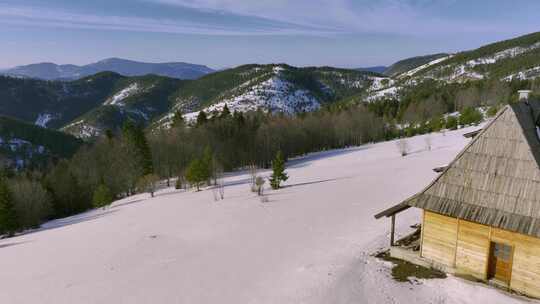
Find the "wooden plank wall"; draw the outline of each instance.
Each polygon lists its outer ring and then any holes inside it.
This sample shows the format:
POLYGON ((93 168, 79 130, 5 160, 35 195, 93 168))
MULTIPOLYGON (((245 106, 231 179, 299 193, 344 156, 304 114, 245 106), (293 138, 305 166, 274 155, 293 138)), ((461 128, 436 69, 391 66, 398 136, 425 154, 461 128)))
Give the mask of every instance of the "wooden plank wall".
POLYGON ((459 220, 458 227, 458 238, 456 254, 456 267, 459 273, 463 273, 471 275, 479 279, 483 280, 487 279, 487 268, 490 246, 489 236, 490 232, 490 227, 461 220, 459 220))
POLYGON ((512 270, 510 284, 510 289, 535 297, 540 297, 540 238, 531 237, 521 234, 453 218, 426 211, 425 210, 423 224, 421 254, 424 257, 449 267, 455 267, 458 273, 468 274, 482 280, 486 280, 490 245, 492 241, 511 245, 513 249, 512 270))
POLYGON ((514 249, 512 264, 512 271, 511 275, 510 288, 517 291, 536 297, 540 297, 540 239, 499 229, 495 228, 492 228, 491 237, 492 241, 504 243, 511 245, 514 249))
POLYGON ((456 246, 457 238, 457 219, 448 217, 431 212, 425 211, 423 227, 423 235, 421 255, 425 258, 430 259, 447 266, 454 267, 456 246))

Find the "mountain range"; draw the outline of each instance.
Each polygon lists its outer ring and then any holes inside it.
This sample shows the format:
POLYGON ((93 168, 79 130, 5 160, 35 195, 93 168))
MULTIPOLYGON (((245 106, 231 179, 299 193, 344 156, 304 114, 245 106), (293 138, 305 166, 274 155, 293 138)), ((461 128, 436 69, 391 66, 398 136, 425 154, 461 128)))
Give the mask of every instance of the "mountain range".
MULTIPOLYGON (((226 106, 232 111, 260 110, 291 115, 315 110, 338 103, 366 103, 379 114, 406 120, 424 119, 453 111, 467 105, 492 104, 513 98, 512 92, 524 88, 540 89, 540 32, 511 39, 487 45, 477 49, 453 54, 445 53, 414 57, 399 61, 384 70, 384 74, 362 69, 342 69, 330 67, 294 67, 286 64, 246 65, 214 72, 205 68, 196 79, 179 79, 154 73, 137 76, 128 76, 112 71, 99 72, 74 80, 46 80, 23 77, 0 76, 0 114, 18 119, 9 125, 30 130, 36 126, 59 130, 79 138, 90 139, 101 134, 106 130, 118 130, 127 119, 152 128, 168 127, 175 113, 182 112, 187 122, 193 121, 201 110, 212 116, 226 106)), ((124 60, 110 59, 94 65, 95 71, 115 67, 124 74, 145 73, 141 70, 122 68, 124 60)), ((63 71, 76 71, 75 66, 64 66, 63 71)), ((0 120, 0 127, 7 122, 0 120)))
POLYGON ((0 72, 5 75, 40 79, 47 80, 75 80, 106 71, 114 72, 126 76, 141 76, 151 74, 173 78, 184 79, 196 79, 209 73, 214 72, 214 70, 206 66, 180 62, 158 63, 148 63, 116 58, 110 58, 90 64, 81 66, 69 64, 61 65, 53 63, 40 63, 14 67, 0 72))
POLYGON ((89 138, 100 134, 107 129, 116 130, 127 118, 146 125, 155 123, 159 126, 167 125, 174 113, 179 110, 186 114, 188 120, 194 118, 201 109, 207 112, 220 111, 226 103, 231 111, 244 111, 260 109, 270 112, 282 112, 290 114, 312 111, 347 97, 364 93, 381 85, 382 76, 373 73, 327 67, 317 68, 298 68, 282 64, 278 65, 247 65, 210 74, 195 80, 182 80, 154 75, 128 77, 112 72, 103 72, 74 81, 47 81, 35 79, 0 77, 0 113, 45 127, 59 129, 82 138, 89 138))

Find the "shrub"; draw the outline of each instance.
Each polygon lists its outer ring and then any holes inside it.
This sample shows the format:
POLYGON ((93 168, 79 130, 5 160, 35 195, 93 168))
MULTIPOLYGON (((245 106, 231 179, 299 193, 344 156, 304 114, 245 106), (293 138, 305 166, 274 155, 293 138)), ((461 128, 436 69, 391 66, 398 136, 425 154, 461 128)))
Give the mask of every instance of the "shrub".
POLYGON ((492 117, 496 115, 499 109, 499 106, 498 105, 494 105, 492 106, 487 110, 486 114, 488 117, 492 117))
POLYGON ((467 125, 476 124, 480 122, 481 122, 482 118, 483 118, 481 113, 478 109, 470 107, 466 107, 461 113, 459 120, 459 124, 463 126, 467 125))
POLYGON ((452 130, 456 130, 458 126, 458 121, 456 117, 454 116, 448 116, 446 120, 446 126, 445 124, 446 129, 452 130))

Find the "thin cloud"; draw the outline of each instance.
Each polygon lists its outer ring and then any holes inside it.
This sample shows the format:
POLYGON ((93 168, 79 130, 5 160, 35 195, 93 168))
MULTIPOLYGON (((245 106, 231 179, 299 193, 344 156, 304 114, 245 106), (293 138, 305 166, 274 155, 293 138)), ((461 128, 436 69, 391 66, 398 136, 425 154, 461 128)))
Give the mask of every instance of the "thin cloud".
MULTIPOLYGON (((501 33, 501 26, 474 20, 456 20, 443 14, 433 14, 433 8, 442 10, 455 4, 458 0, 315 0, 259 0, 255 1, 237 0, 138 0, 140 1, 172 5, 204 11, 209 11, 263 18, 279 22, 288 22, 305 26, 318 26, 343 32, 370 33, 379 33, 420 36, 426 34, 473 33, 501 33)), ((517 29, 510 25, 503 28, 504 31, 513 32, 517 29)))
POLYGON ((81 29, 108 30, 163 33, 209 35, 288 35, 326 35, 332 33, 331 29, 314 28, 265 20, 245 27, 226 25, 213 25, 193 21, 137 17, 106 15, 84 14, 66 11, 27 7, 0 6, 0 24, 8 25, 81 29))

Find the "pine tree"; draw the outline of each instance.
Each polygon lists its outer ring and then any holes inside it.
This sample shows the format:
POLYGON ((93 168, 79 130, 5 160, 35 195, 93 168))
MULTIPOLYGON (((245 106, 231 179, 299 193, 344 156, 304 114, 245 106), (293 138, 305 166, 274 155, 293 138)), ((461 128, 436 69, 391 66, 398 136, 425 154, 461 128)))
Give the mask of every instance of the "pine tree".
POLYGON ((17 214, 15 208, 11 192, 7 184, 6 178, 2 176, 0 179, 0 234, 6 233, 9 236, 13 236, 13 235, 19 227, 19 222, 17 214))
POLYGON ((187 181, 196 186, 198 192, 199 190, 200 192, 200 186, 203 182, 207 181, 209 177, 207 168, 206 167, 203 160, 199 159, 194 159, 189 165, 186 171, 186 177, 187 181))
POLYGON ((184 126, 185 123, 182 111, 181 110, 177 110, 174 115, 172 121, 172 125, 171 125, 173 128, 180 127, 184 126))
POLYGON ((154 172, 153 167, 152 156, 151 151, 149 146, 145 135, 143 129, 139 126, 134 125, 131 121, 127 121, 124 125, 123 130, 123 134, 128 146, 132 151, 136 160, 137 164, 141 171, 141 176, 151 174, 154 172))
POLYGON ((202 166, 205 173, 208 178, 208 182, 210 185, 210 179, 215 176, 214 175, 214 156, 212 151, 210 147, 208 146, 204 149, 203 155, 201 161, 202 166))
POLYGON ((281 151, 278 151, 275 158, 272 162, 272 168, 273 172, 270 178, 270 183, 272 188, 275 189, 279 189, 281 186, 281 182, 285 181, 288 179, 288 175, 285 171, 285 161, 283 155, 281 151))
POLYGON ((197 126, 201 126, 208 122, 208 118, 205 112, 206 111, 200 111, 197 117, 196 124, 197 126))
POLYGON ((231 113, 226 103, 225 104, 221 113, 220 118, 228 118, 231 114, 231 113))

